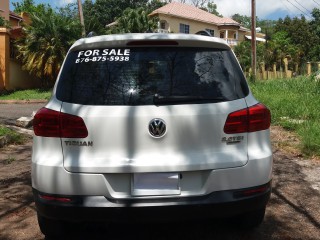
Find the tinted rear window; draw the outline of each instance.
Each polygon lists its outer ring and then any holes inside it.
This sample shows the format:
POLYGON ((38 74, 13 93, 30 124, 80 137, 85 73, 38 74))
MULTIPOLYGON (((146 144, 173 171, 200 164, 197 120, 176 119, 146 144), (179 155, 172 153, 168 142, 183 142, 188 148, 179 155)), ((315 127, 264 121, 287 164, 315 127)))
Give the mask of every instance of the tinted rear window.
POLYGON ((234 56, 230 50, 197 48, 175 48, 171 47, 155 48, 144 48, 99 49, 90 49, 82 51, 75 51, 69 53, 60 76, 56 94, 58 99, 65 102, 88 105, 153 105, 154 95, 167 96, 198 96, 207 99, 220 99, 220 101, 230 101, 245 97, 248 93, 247 85, 241 70, 234 56))

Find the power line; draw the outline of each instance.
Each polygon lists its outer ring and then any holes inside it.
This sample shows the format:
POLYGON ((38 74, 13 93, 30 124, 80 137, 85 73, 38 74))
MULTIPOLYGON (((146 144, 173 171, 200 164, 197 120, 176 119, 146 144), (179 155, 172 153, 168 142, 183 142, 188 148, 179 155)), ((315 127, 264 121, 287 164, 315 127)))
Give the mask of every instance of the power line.
POLYGON ((305 15, 309 17, 309 18, 313 18, 311 16, 303 11, 298 7, 294 4, 288 0, 287 0, 289 3, 301 12, 304 14, 302 15, 305 15))
POLYGON ((312 1, 315 2, 319 7, 320 5, 320 4, 314 0, 312 1))
POLYGON ((290 11, 293 15, 294 14, 292 10, 287 6, 285 2, 282 2, 285 0, 281 0, 282 4, 285 6, 289 13, 290 11))
POLYGON ((289 3, 301 12, 305 15, 309 15, 303 11, 298 7, 294 4, 288 0, 287 0, 289 3))
POLYGON ((310 13, 312 12, 307 9, 296 0, 293 0, 298 4, 310 14, 312 14, 310 13))

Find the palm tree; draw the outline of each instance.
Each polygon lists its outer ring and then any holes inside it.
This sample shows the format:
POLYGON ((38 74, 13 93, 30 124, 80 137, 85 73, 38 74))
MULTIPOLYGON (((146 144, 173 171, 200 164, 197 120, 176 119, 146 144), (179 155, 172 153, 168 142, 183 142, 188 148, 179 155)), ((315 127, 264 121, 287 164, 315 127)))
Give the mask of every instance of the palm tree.
POLYGON ((283 31, 279 31, 274 34, 270 43, 270 49, 273 53, 273 59, 277 62, 279 63, 281 69, 284 62, 284 59, 287 58, 291 59, 291 60, 294 65, 298 65, 300 61, 302 54, 301 50, 297 45, 293 44, 291 38, 289 37, 287 32, 283 31))
POLYGON ((75 40, 81 37, 81 26, 79 21, 65 16, 56 12, 51 7, 47 7, 42 11, 36 12, 31 15, 32 22, 31 25, 25 28, 25 36, 17 41, 17 46, 19 53, 18 58, 22 60, 23 68, 41 79, 44 87, 52 85, 57 76, 65 56, 69 48, 75 40))
POLYGON ((251 66, 251 43, 248 41, 244 41, 242 42, 236 46, 235 47, 234 51, 237 57, 244 72, 248 72, 251 66))
POLYGON ((155 18, 150 19, 148 16, 148 12, 144 9, 143 8, 139 8, 135 9, 127 8, 123 13, 121 17, 117 19, 117 23, 115 27, 110 31, 113 33, 141 33, 149 31, 151 31, 157 27, 157 19, 155 18))

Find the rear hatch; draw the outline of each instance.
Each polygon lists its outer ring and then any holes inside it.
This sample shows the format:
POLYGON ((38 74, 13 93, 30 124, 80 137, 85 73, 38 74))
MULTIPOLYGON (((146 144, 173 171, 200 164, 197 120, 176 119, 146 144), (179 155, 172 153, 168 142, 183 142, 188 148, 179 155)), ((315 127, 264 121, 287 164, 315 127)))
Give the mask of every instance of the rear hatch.
POLYGON ((247 153, 247 133, 225 134, 224 127, 229 114, 238 110, 248 108, 244 99, 248 92, 244 78, 232 51, 224 49, 161 46, 163 47, 134 47, 117 48, 95 48, 73 51, 69 53, 62 70, 56 92, 56 97, 63 102, 61 112, 81 117, 88 131, 88 136, 84 138, 62 138, 62 144, 65 169, 71 172, 98 173, 188 171, 237 167, 245 165, 248 160, 247 153))

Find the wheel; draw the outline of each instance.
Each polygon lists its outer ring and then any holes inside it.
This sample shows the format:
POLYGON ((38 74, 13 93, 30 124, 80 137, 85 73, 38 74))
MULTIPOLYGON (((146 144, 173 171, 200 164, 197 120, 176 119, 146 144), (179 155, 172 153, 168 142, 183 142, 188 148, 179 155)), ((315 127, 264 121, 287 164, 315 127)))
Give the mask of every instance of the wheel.
POLYGON ((41 232, 47 237, 45 238, 53 237, 51 238, 57 237, 61 237, 65 234, 65 230, 66 230, 64 225, 62 221, 47 218, 37 214, 38 221, 41 232))
POLYGON ((265 207, 261 209, 246 213, 241 215, 236 218, 239 225, 238 226, 245 229, 252 229, 258 227, 263 221, 265 214, 265 207))

